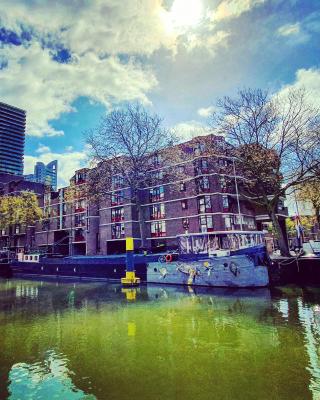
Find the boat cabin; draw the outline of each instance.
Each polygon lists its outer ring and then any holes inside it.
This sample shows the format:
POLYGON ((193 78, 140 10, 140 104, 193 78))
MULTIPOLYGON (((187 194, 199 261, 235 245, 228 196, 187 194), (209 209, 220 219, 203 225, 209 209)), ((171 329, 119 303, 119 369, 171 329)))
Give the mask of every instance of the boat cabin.
POLYGON ((264 245, 264 232, 258 231, 217 231, 215 232, 192 234, 184 234, 178 236, 179 248, 180 254, 202 254, 217 255, 220 253, 227 256, 230 252, 253 247, 264 245))

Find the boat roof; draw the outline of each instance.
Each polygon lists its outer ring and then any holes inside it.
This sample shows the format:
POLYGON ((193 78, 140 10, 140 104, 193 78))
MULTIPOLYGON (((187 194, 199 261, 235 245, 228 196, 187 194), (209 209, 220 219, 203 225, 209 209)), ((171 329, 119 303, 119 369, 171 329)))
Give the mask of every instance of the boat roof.
POLYGON ((179 237, 198 236, 208 235, 231 234, 262 234, 260 235, 267 233, 264 231, 249 231, 233 230, 229 230, 227 231, 221 231, 205 232, 195 233, 181 234, 176 236, 179 237))

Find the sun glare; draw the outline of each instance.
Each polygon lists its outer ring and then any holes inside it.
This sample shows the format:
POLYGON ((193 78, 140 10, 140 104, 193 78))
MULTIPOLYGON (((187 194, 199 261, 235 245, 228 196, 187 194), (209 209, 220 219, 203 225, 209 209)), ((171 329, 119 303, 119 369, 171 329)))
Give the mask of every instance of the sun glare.
POLYGON ((203 16, 203 9, 202 0, 174 0, 171 9, 169 13, 172 26, 175 28, 182 28, 191 27, 197 25, 201 20, 203 16))

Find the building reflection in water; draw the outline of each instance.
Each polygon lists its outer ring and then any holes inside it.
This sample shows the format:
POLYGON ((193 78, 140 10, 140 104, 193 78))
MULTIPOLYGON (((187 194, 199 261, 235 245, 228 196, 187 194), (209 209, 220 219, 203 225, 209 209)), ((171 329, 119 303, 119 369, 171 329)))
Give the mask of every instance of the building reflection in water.
POLYGON ((208 399, 209 392, 220 400, 233 398, 242 399, 254 398, 264 399, 268 398, 297 400, 320 399, 320 367, 319 356, 320 334, 320 292, 288 288, 270 292, 268 289, 254 290, 187 288, 182 287, 153 285, 122 289, 120 285, 89 283, 55 283, 11 280, 10 284, 0 282, 0 323, 1 341, 0 376, 5 378, 0 381, 0 398, 19 399, 79 399, 109 398, 129 399, 129 394, 123 382, 130 382, 130 398, 151 398, 164 399, 176 398, 191 399, 208 399))

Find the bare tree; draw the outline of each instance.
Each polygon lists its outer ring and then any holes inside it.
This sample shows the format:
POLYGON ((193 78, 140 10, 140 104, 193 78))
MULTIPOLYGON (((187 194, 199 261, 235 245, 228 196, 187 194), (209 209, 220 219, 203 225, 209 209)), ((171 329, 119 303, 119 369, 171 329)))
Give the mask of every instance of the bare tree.
POLYGON ((172 165, 177 158, 178 151, 174 152, 170 150, 176 142, 173 133, 163 128, 161 118, 155 114, 151 114, 139 104, 134 104, 111 112, 104 117, 96 128, 87 135, 87 142, 91 146, 93 159, 97 166, 90 171, 88 178, 88 197, 94 198, 98 200, 109 198, 115 189, 126 188, 126 199, 136 205, 139 223, 141 239, 141 246, 145 248, 145 217, 143 212, 141 195, 142 189, 149 186, 158 185, 167 180, 172 172, 171 168, 162 169, 162 165, 172 165))
POLYGON ((217 131, 226 136, 230 143, 234 148, 234 154, 237 158, 237 169, 242 172, 245 178, 240 185, 241 195, 259 207, 266 209, 276 231, 282 255, 288 256, 289 252, 285 235, 279 223, 277 215, 279 200, 291 189, 311 179, 319 168, 319 135, 320 118, 319 111, 309 104, 307 93, 303 90, 289 91, 281 96, 270 96, 267 91, 251 89, 239 90, 236 98, 224 97, 218 101, 218 112, 212 116, 211 122, 217 131))

